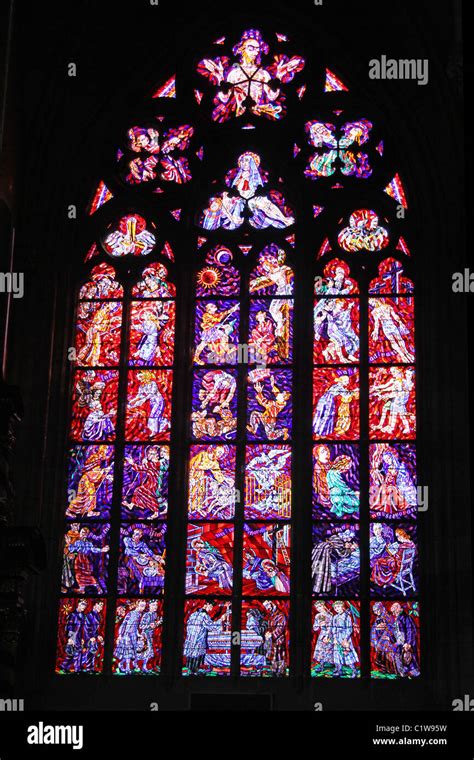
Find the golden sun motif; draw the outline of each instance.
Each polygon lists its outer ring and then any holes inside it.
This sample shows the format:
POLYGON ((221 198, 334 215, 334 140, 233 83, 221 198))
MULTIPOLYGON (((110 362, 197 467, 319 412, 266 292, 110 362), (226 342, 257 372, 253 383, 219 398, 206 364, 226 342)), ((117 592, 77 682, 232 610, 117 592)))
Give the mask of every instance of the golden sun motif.
POLYGON ((219 283, 221 279, 221 275, 219 271, 212 267, 206 267, 198 273, 197 278, 198 284, 203 287, 207 289, 214 287, 219 283))

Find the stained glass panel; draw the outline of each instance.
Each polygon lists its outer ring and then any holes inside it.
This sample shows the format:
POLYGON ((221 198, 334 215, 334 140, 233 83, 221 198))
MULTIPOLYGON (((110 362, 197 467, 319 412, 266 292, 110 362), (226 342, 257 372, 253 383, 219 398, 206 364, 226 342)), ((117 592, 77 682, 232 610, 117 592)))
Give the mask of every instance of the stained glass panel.
POLYGON ((56 662, 56 673, 60 674, 75 673, 84 673, 97 674, 102 672, 104 663, 104 643, 105 631, 106 603, 104 599, 84 598, 66 598, 60 600, 56 662))
POLYGON ((228 594, 232 593, 233 579, 233 556, 234 528, 231 523, 188 523, 186 562, 186 593, 202 595, 228 594))
POLYGON ((413 444, 391 442, 387 443, 371 444, 369 448, 370 470, 370 516, 374 519, 402 518, 415 517, 417 508, 416 463, 416 450, 413 444))
POLYGON ((240 672, 241 676, 266 677, 280 677, 289 675, 289 601, 277 599, 254 600, 243 600, 242 609, 240 672))
POLYGON ((291 447, 286 445, 277 445, 256 444, 247 446, 246 455, 245 500, 244 514, 247 519, 289 519, 291 515, 291 447))
POLYGON ((404 367, 395 366, 387 368, 369 368, 369 411, 370 433, 371 438, 377 438, 385 440, 396 439, 414 439, 416 430, 415 377, 415 371, 413 367, 404 367))
POLYGON ((128 377, 128 395, 125 431, 126 439, 130 441, 163 440, 169 440, 171 421, 171 399, 173 374, 171 370, 150 370, 130 370, 128 377))
POLYGON ((123 465, 122 506, 121 512, 123 520, 132 519, 150 519, 167 517, 168 506, 169 447, 150 444, 151 445, 125 445, 123 465))
POLYGON ((189 519, 232 519, 234 515, 236 497, 235 476, 236 456, 235 447, 226 445, 192 445, 190 451, 188 507, 189 519))
POLYGON ((229 676, 231 663, 231 603, 223 600, 216 601, 209 599, 194 599, 185 601, 184 622, 183 665, 182 670, 183 676, 205 675, 210 676, 229 676))
POLYGON ((369 362, 374 363, 414 363, 414 306, 413 299, 401 297, 389 297, 385 298, 369 298, 369 362))
POLYGON ((74 594, 78 595, 91 594, 101 595, 107 592, 109 549, 109 537, 110 525, 106 523, 88 522, 70 522, 67 527, 64 538, 63 547, 63 557, 61 591, 68 595, 74 594))
POLYGON ((75 446, 70 448, 68 464, 68 505, 66 511, 66 517, 77 520, 88 518, 109 519, 112 502, 114 458, 114 447, 105 445, 95 446, 75 446))
POLYGON ((256 362, 260 364, 287 364, 292 363, 293 353, 293 299, 252 299, 250 307, 250 329, 249 346, 256 362))
POLYGON ((117 604, 114 631, 114 646, 112 664, 112 672, 117 675, 128 675, 132 674, 149 675, 159 675, 161 666, 161 649, 163 606, 162 600, 157 599, 118 599, 117 604))
POLYGON ((214 106, 212 117, 214 121, 223 122, 235 117, 251 114, 273 120, 280 120, 286 113, 284 86, 291 82, 296 74, 304 68, 305 62, 303 58, 297 55, 290 57, 282 53, 274 54, 273 59, 269 59, 270 47, 258 29, 249 29, 244 31, 239 41, 232 48, 233 60, 226 56, 220 56, 214 59, 206 58, 200 61, 197 68, 198 73, 209 81, 217 90, 213 99, 214 106))
POLYGON ((248 375, 247 428, 249 440, 287 440, 291 437, 292 415, 292 386, 293 376, 291 370, 254 369, 248 375))
POLYGON ((318 600, 313 602, 312 609, 312 624, 313 636, 312 643, 311 676, 316 677, 329 677, 352 678, 360 676, 360 603, 356 601, 328 601, 318 600))
POLYGON ((289 524, 277 523, 245 523, 244 527, 243 548, 243 596, 268 596, 289 594, 290 588, 290 543, 291 529, 289 524))
POLYGON ((359 371, 354 368, 341 369, 319 368, 314 371, 313 388, 313 431, 315 439, 342 440, 356 440, 359 436, 359 371))
POLYGON ((209 440, 213 439, 225 441, 230 440, 235 440, 237 425, 237 374, 235 370, 212 369, 214 370, 199 370, 194 373, 193 386, 193 398, 191 419, 192 423, 192 434, 195 439, 209 440))
POLYGON ((77 365, 81 367, 117 366, 119 361, 121 324, 122 320, 122 304, 114 301, 101 302, 84 300, 80 302, 77 314, 75 344, 77 365))
POLYGON ((313 447, 313 519, 358 517, 359 511, 360 491, 359 476, 360 454, 358 445, 340 444, 318 444, 313 447))
POLYGON ((332 523, 318 522, 313 524, 312 577, 314 594, 319 596, 346 597, 352 598, 359 596, 360 564, 359 523, 332 523))
POLYGON ((199 364, 211 364, 234 363, 236 359, 239 340, 239 313, 240 305, 237 301, 225 300, 217 301, 198 301, 196 305, 196 318, 194 363, 199 364))
POLYGON ((81 442, 110 441, 115 438, 115 429, 118 395, 118 371, 112 370, 82 370, 76 372, 74 376, 71 429, 70 435, 73 441, 81 442))
POLYGON ((174 349, 175 306, 174 301, 145 301, 131 303, 130 314, 131 325, 130 330, 129 349, 130 353, 129 360, 131 366, 173 366, 174 349))
POLYGON ((419 602, 377 601, 371 603, 371 677, 376 678, 391 679, 401 677, 413 678, 420 675, 419 609, 419 602))
POLYGON ((418 590, 418 557, 417 534, 416 526, 411 524, 392 523, 372 523, 370 530, 370 558, 371 572, 370 579, 372 596, 385 598, 412 597, 416 595, 418 590))
POLYGON ((135 523, 122 526, 120 534, 120 543, 118 577, 118 592, 122 595, 156 595, 162 592, 164 584, 166 549, 165 551, 166 523, 159 522, 157 523, 135 523))

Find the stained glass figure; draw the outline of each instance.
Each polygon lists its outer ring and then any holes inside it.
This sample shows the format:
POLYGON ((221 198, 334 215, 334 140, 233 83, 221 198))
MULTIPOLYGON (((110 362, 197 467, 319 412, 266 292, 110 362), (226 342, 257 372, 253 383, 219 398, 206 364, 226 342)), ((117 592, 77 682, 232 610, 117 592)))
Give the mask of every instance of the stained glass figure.
POLYGON ((235 363, 237 359, 237 349, 239 341, 239 314, 240 306, 239 302, 230 300, 208 301, 197 301, 196 310, 195 343, 194 362, 199 365, 210 364, 235 363))
POLYGON ((269 46, 265 41, 260 31, 255 28, 244 31, 240 40, 232 49, 234 60, 224 55, 213 59, 203 59, 198 65, 198 73, 208 79, 217 89, 214 99, 214 109, 211 116, 216 122, 224 122, 234 116, 239 117, 249 112, 256 116, 263 116, 272 120, 282 119, 286 112, 283 86, 292 81, 295 75, 303 69, 305 64, 304 59, 300 56, 289 57, 281 53, 274 55, 272 62, 268 62, 269 46))
POLYGON ((62 594, 70 595, 74 594, 78 595, 91 594, 101 595, 106 593, 107 587, 109 549, 108 536, 111 525, 107 523, 87 522, 69 522, 64 536, 63 551, 63 560, 61 590, 62 594))
POLYGON ((349 220, 349 225, 343 228, 338 235, 338 243, 346 252, 374 251, 378 251, 386 247, 389 242, 389 234, 386 228, 379 224, 379 220, 377 215, 374 211, 367 209, 359 209, 351 214, 349 220))
POLYGON ((241 676, 266 677, 280 677, 289 675, 289 602, 281 599, 243 600, 242 607, 242 623, 240 643, 240 672, 241 676))
POLYGON ((370 563, 371 569, 370 580, 371 596, 389 598, 412 597, 416 595, 418 588, 418 554, 416 525, 405 523, 400 524, 375 522, 370 525, 370 563))
POLYGON ((233 580, 233 556, 234 528, 232 524, 214 522, 212 523, 189 523, 188 528, 186 558, 186 594, 227 595, 232 592, 233 580))
POLYGON ((360 453, 358 446, 353 444, 318 444, 313 447, 313 519, 358 517, 359 512, 360 487, 359 480, 360 453))
POLYGON ((321 439, 336 440, 356 440, 359 436, 359 372, 356 368, 333 369, 324 367, 314 371, 313 388, 313 432, 315 440, 321 439))
POLYGON ((288 206, 284 197, 278 190, 271 189, 264 195, 261 190, 268 182, 268 173, 262 169, 260 156, 254 152, 248 151, 238 156, 237 167, 228 172, 225 178, 225 183, 229 189, 210 198, 208 207, 204 211, 200 218, 200 225, 207 230, 215 230, 221 228, 228 230, 235 230, 241 227, 246 220, 254 229, 264 229, 270 227, 281 229, 292 225, 295 221, 292 209, 288 206))
POLYGON ((416 427, 415 378, 415 369, 410 367, 393 366, 389 367, 369 368, 369 415, 370 437, 374 439, 390 440, 395 439, 411 439, 415 437, 416 427))
POLYGON ((376 678, 392 679, 401 677, 410 678, 418 677, 420 673, 419 612, 419 602, 379 601, 371 602, 371 677, 376 678))
POLYGON ((97 674, 103 671, 106 606, 105 600, 96 598, 65 598, 60 600, 57 653, 56 658, 56 674, 82 673, 97 674))
POLYGON ((347 263, 340 259, 333 259, 325 265, 323 278, 319 276, 315 278, 315 286, 314 291, 316 296, 345 296, 359 293, 357 282, 349 277, 350 269, 347 263))
POLYGON ((329 601, 317 600, 313 602, 312 621, 313 634, 312 641, 311 674, 314 677, 322 677, 355 678, 360 676, 360 603, 356 601, 329 601))
POLYGON ((291 447, 286 445, 277 445, 256 444, 247 446, 246 453, 245 486, 245 503, 244 514, 247 519, 289 519, 291 515, 291 447))
POLYGON ((290 591, 290 540, 291 528, 289 524, 279 523, 244 523, 243 553, 243 596, 260 596, 287 595, 290 591))
POLYGON ((359 362, 359 300, 347 298, 322 298, 314 301, 314 337, 313 360, 315 364, 341 364, 359 362))
POLYGON ((114 642, 112 665, 112 672, 117 675, 128 675, 132 674, 147 675, 159 675, 161 666, 161 648, 163 609, 162 599, 118 599, 115 619, 114 642))
POLYGON ((412 297, 369 298, 369 362, 374 363, 413 363, 415 358, 414 351, 414 305, 412 297))
POLYGON ((185 602, 184 625, 183 662, 182 672, 183 676, 226 676, 230 676, 232 638, 231 617, 231 602, 222 600, 216 601, 209 598, 188 600, 185 602))
POLYGON ((156 262, 152 262, 142 271, 142 278, 132 287, 132 296, 135 298, 170 298, 176 295, 176 288, 174 283, 168 281, 168 275, 166 267, 162 263, 156 262))
POLYGON ((174 301, 165 301, 161 300, 153 301, 144 300, 131 303, 130 314, 129 362, 131 366, 172 366, 173 362, 174 348, 175 308, 174 301))
POLYGON ((157 523, 135 523, 122 526, 121 531, 118 574, 118 592, 122 595, 157 595, 163 591, 165 570, 166 551, 165 547, 166 523, 159 522, 157 523))
POLYGON ((416 464, 416 450, 414 444, 400 443, 390 443, 370 444, 370 514, 373 519, 411 518, 416 515, 417 505, 416 464))
POLYGON ((129 152, 123 174, 125 181, 129 184, 138 184, 158 179, 179 184, 188 183, 192 178, 188 159, 181 154, 188 150, 194 131, 190 125, 182 125, 164 130, 155 127, 135 126, 128 130, 127 148, 129 152), (135 154, 131 159, 130 154, 135 154))
POLYGON ((192 423, 192 434, 195 439, 235 440, 237 425, 237 376, 235 370, 213 369, 195 371, 193 385, 193 399, 191 419, 192 423))
POLYGON ((118 383, 118 370, 80 370, 75 373, 74 378, 73 405, 71 427, 71 439, 76 442, 112 441, 115 436, 115 424, 117 409, 118 383))
POLYGON ((125 437, 128 441, 165 440, 169 439, 171 423, 171 399, 173 374, 171 370, 130 370, 128 378, 128 390, 125 437))
POLYGON ((147 255, 154 247, 156 243, 156 236, 151 231, 147 229, 147 224, 144 218, 137 214, 128 214, 120 219, 118 227, 107 234, 104 239, 104 247, 108 254, 114 257, 147 255))
POLYGON ((235 509, 236 494, 235 481, 235 446, 222 445, 192 445, 190 451, 188 510, 190 519, 232 519, 235 509))
POLYGON ((75 347, 77 365, 82 367, 117 366, 119 362, 121 328, 122 320, 122 303, 114 301, 89 301, 81 300, 78 306, 76 326, 75 347))
POLYGON ((248 375, 247 431, 249 440, 287 440, 291 438, 292 413, 292 370, 252 369, 248 375))
POLYGON ((258 265, 250 276, 249 291, 252 295, 269 296, 287 296, 292 295, 294 278, 293 271, 286 263, 286 252, 275 244, 270 244, 263 249, 258 258, 258 265))
POLYGON ((169 447, 165 446, 150 445, 125 445, 123 464, 124 469, 122 491, 122 519, 150 519, 166 517, 168 505, 169 447))
POLYGON ((78 520, 93 518, 109 519, 112 501, 114 458, 114 450, 112 446, 102 445, 93 445, 91 446, 75 446, 70 448, 68 463, 68 505, 65 513, 67 518, 78 520))
POLYGON ((106 299, 119 299, 123 297, 123 288, 117 280, 115 271, 112 266, 102 263, 93 268, 90 275, 90 280, 83 285, 79 292, 79 299, 84 300, 95 299, 99 300, 106 299))
POLYGON ((360 563, 359 528, 358 523, 330 523, 318 522, 313 524, 312 576, 313 588, 313 594, 320 596, 333 596, 353 597, 359 595, 360 563))
POLYGON ((267 299, 253 298, 250 305, 249 326, 249 347, 253 360, 259 365, 274 364, 288 364, 292 363, 293 347, 293 300, 276 298, 271 300, 267 299))
POLYGON ((305 128, 309 144, 318 150, 310 157, 309 162, 304 172, 305 176, 313 180, 333 176, 339 169, 342 175, 364 179, 372 175, 372 170, 367 152, 359 150, 360 146, 367 144, 373 124, 366 119, 362 118, 356 121, 346 123, 337 128, 334 124, 317 121, 306 122, 305 128))

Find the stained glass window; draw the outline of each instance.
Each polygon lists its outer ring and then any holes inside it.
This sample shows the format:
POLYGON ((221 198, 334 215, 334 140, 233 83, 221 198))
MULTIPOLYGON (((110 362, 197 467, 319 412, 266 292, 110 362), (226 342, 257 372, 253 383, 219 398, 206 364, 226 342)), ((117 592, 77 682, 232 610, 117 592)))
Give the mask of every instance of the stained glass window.
POLYGON ((107 169, 93 182, 84 220, 88 235, 71 339, 70 407, 56 672, 156 676, 168 672, 192 689, 195 677, 228 678, 334 678, 351 679, 417 677, 420 673, 415 302, 407 194, 400 172, 388 160, 392 145, 372 114, 352 107, 344 73, 322 66, 318 83, 302 78, 308 63, 295 39, 281 31, 270 34, 243 23, 241 34, 218 37, 184 66, 165 72, 150 88, 147 106, 120 126, 107 169))

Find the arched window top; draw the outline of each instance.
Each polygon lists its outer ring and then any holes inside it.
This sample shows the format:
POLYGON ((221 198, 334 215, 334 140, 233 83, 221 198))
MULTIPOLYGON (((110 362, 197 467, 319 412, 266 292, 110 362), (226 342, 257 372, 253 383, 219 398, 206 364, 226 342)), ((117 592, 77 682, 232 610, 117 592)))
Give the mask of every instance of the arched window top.
POLYGON ((94 267, 91 272, 89 281, 81 287, 79 295, 80 300, 86 300, 121 299, 123 296, 123 288, 116 280, 116 274, 114 268, 108 265, 103 263, 94 267))
POLYGON ((317 277, 315 281, 315 295, 322 296, 336 295, 337 296, 354 294, 358 294, 359 290, 357 282, 349 277, 350 269, 348 264, 340 259, 333 259, 326 264, 323 271, 324 277, 317 277))
POLYGON ((379 276, 375 278, 370 282, 369 289, 369 294, 401 294, 412 293, 414 289, 414 285, 411 280, 403 276, 403 265, 397 260, 393 258, 387 258, 380 263, 378 269, 379 276))
POLYGON ((169 298, 176 296, 176 288, 174 284, 168 281, 168 273, 166 268, 162 263, 156 262, 148 265, 142 272, 142 277, 132 289, 132 295, 136 298, 169 298))

